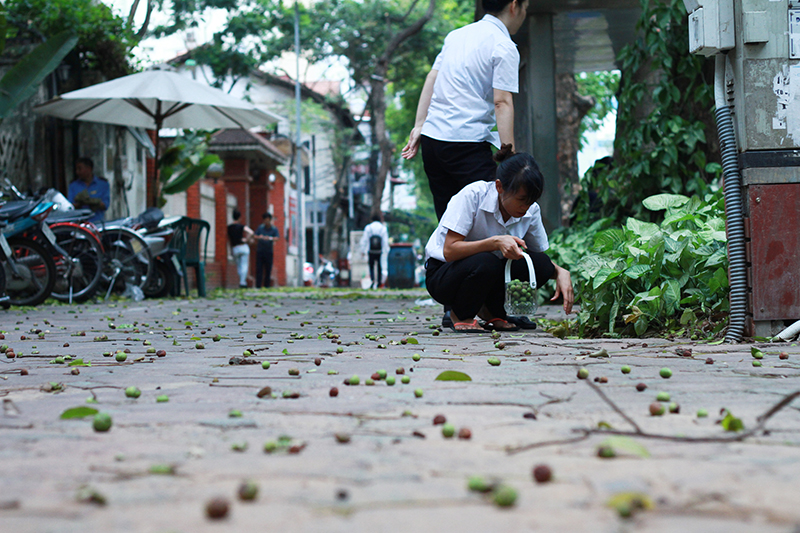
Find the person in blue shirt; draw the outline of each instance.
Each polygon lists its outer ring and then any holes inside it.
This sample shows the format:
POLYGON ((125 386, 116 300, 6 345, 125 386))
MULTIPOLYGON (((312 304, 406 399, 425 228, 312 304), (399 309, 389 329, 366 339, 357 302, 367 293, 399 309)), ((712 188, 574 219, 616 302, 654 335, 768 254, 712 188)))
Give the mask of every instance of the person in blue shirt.
POLYGON ((97 223, 103 221, 110 201, 110 185, 106 179, 94 175, 94 166, 91 159, 83 157, 77 160, 75 167, 76 179, 68 186, 68 199, 76 209, 88 208, 94 212, 88 222, 97 223))

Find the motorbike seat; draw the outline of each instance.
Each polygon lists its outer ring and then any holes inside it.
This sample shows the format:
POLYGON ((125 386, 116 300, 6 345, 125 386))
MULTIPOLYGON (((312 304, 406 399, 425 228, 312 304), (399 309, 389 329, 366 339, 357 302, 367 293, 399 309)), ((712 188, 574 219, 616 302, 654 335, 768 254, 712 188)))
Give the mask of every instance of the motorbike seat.
POLYGON ((53 211, 46 219, 48 223, 63 222, 81 222, 85 221, 92 216, 93 212, 91 209, 73 209, 75 210, 59 211, 53 211))
POLYGON ((12 201, 0 206, 0 219, 9 220, 20 218, 30 214, 37 204, 36 202, 24 201, 12 201))

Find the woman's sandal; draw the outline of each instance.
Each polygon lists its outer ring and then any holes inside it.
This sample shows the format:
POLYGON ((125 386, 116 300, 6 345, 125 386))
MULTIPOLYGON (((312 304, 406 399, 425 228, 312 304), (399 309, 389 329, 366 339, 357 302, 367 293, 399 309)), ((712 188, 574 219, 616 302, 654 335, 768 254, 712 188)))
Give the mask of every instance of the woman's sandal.
POLYGON ((485 330, 481 327, 476 319, 474 319, 470 322, 456 322, 452 324, 451 328, 454 332, 461 333, 483 333, 485 330))
POLYGON ((518 326, 514 325, 503 319, 499 318, 495 318, 486 321, 483 326, 484 329, 492 331, 517 331, 520 329, 518 326))

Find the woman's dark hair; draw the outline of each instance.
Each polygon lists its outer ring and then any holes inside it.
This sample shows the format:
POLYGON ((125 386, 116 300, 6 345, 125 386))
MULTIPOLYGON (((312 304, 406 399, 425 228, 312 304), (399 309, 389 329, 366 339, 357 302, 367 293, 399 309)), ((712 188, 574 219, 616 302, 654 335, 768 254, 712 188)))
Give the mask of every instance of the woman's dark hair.
POLYGON ((484 11, 493 15, 502 12, 505 7, 510 4, 514 0, 482 0, 482 6, 484 11))
POLYGON ((232 218, 234 221, 239 219, 241 216, 241 214, 238 208, 234 208, 232 212, 232 218))
POLYGON ((494 158, 499 164, 496 173, 496 178, 500 180, 503 189, 506 193, 515 194, 521 190, 525 191, 527 201, 532 204, 540 198, 543 191, 544 179, 540 169, 532 155, 525 153, 513 153, 511 144, 504 144, 499 151, 495 153, 494 158))

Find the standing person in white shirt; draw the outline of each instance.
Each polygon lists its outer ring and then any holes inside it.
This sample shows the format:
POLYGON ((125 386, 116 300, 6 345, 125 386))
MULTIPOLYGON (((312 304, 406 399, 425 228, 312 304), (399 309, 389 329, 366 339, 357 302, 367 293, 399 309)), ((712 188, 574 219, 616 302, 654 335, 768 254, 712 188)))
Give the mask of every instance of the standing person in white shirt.
POLYGON ((365 227, 363 236, 360 244, 362 252, 368 257, 368 265, 371 282, 371 288, 379 288, 382 284, 384 270, 383 265, 388 258, 389 246, 389 237, 387 228, 381 221, 380 215, 372 215, 372 222, 365 227))
MULTIPOLYGON (((421 145, 424 166, 433 198, 437 219, 441 220, 450 199, 465 186, 476 181, 491 181, 495 179, 496 165, 492 158, 491 144, 498 148, 503 144, 514 146, 514 110, 512 94, 519 91, 519 51, 510 36, 516 33, 522 25, 527 14, 528 0, 483 0, 482 5, 487 14, 481 20, 451 32, 446 38, 442 49, 426 78, 419 100, 414 127, 402 152, 404 159, 413 159, 421 145)), ((443 326, 451 326, 446 306, 443 326)))
POLYGON ((437 228, 426 245, 426 287, 435 300, 451 307, 452 329, 457 332, 480 332, 489 329, 512 331, 520 328, 508 321, 504 306, 505 289, 504 270, 507 258, 514 260, 511 271, 514 279, 529 280, 527 265, 522 256, 525 248, 531 257, 538 286, 550 278, 556 280, 555 300, 563 296, 563 309, 571 314, 574 296, 570 273, 552 262, 544 252, 549 246, 537 200, 542 194, 544 182, 540 169, 531 155, 522 153, 510 156, 510 147, 505 144, 495 157, 499 163, 495 182, 476 182, 467 186, 452 198, 437 228), (481 328, 475 316, 479 316, 486 322, 481 328))

